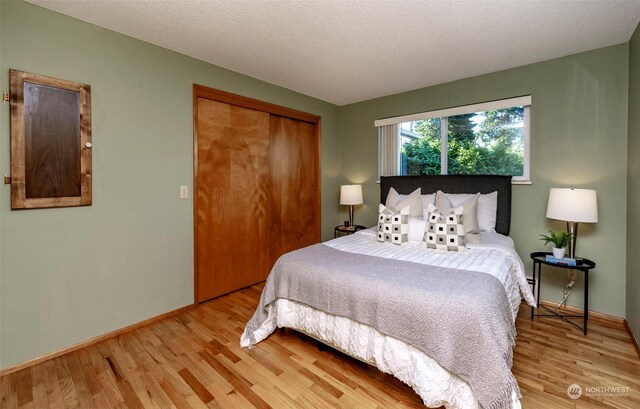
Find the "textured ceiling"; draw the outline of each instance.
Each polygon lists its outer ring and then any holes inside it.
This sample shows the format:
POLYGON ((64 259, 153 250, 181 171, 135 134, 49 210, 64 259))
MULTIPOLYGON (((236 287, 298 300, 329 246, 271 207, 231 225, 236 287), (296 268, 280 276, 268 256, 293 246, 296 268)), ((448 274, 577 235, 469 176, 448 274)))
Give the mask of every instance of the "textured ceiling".
POLYGON ((336 0, 158 0, 154 1, 72 0, 28 0, 32 3, 271 83, 336 104, 342 105, 559 57, 628 41, 640 19, 640 0, 336 0))

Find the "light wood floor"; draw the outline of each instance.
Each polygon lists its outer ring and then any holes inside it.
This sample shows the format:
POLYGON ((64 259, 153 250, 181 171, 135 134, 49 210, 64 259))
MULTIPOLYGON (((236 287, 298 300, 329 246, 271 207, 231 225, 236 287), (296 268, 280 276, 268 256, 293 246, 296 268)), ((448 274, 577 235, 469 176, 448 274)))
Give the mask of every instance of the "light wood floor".
MULTIPOLYGON (((320 350, 315 341, 294 331, 278 331, 251 350, 241 349, 238 340, 244 326, 257 304, 262 286, 256 286, 203 304, 199 307, 151 325, 38 365, 0 378, 0 408, 168 408, 290 408, 422 408, 419 398, 410 388, 394 378, 330 349, 320 350)), ((528 315, 529 309, 523 307, 517 322, 518 336, 513 369, 522 390, 524 408, 640 408, 640 362, 623 327, 590 319, 588 337, 558 320, 538 319, 532 323, 528 315), (583 396, 577 400, 570 400, 566 394, 567 387, 574 382, 585 387, 629 387, 629 392, 615 396, 583 396)))

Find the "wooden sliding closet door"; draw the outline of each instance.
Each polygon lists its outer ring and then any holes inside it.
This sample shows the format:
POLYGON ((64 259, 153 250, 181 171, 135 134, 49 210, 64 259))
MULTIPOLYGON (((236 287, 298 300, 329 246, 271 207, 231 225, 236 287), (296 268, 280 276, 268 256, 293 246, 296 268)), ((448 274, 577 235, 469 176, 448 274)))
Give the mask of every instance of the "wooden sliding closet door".
POLYGON ((197 269, 200 273, 198 279, 197 297, 200 301, 212 298, 264 280, 270 269, 268 224, 269 146, 269 114, 198 97, 197 126, 197 190, 194 198, 197 202, 197 269))
POLYGON ((195 85, 194 90, 194 173, 195 297, 198 303, 265 280, 278 257, 285 253, 320 241, 319 117, 302 112, 195 85))
POLYGON ((310 245, 319 241, 318 233, 320 229, 319 188, 318 138, 317 125, 293 119, 271 115, 270 122, 270 187, 271 199, 270 203, 271 259, 272 264, 284 253, 310 245))

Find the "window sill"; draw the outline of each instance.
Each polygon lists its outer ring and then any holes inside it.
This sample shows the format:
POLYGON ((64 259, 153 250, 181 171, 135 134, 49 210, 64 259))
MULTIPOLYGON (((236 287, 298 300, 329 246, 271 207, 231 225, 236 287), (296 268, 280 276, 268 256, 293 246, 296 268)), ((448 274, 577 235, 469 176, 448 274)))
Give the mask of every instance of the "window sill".
MULTIPOLYGON (((514 185, 532 185, 532 181, 528 180, 518 180, 514 181, 512 180, 511 184, 514 185)), ((380 184, 380 180, 376 180, 377 185, 378 184, 380 184)))

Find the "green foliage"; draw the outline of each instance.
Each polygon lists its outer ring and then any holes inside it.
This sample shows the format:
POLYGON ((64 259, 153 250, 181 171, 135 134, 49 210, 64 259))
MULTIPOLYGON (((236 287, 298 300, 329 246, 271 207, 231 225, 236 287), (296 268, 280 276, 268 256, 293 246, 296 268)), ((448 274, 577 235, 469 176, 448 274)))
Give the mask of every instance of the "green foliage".
POLYGON ((541 236, 540 240, 543 240, 545 245, 551 243, 553 244, 555 248, 565 248, 569 243, 573 235, 565 231, 559 231, 557 232, 549 231, 550 235, 539 235, 541 236))
MULTIPOLYGON (((524 109, 520 107, 512 107, 478 114, 474 113, 448 117, 448 169, 447 174, 479 174, 522 175, 524 163, 523 138, 523 129, 520 125, 524 119, 524 109), (479 124, 475 122, 479 119, 484 119, 479 124)), ((431 119, 417 122, 414 131, 423 137, 403 144, 402 150, 407 162, 407 174, 440 174, 440 119, 431 119)))
POLYGON ((432 119, 418 122, 415 127, 415 131, 424 137, 405 144, 402 148, 402 152, 407 158, 407 174, 427 174, 429 175, 440 174, 441 164, 440 133, 440 119, 432 119))

